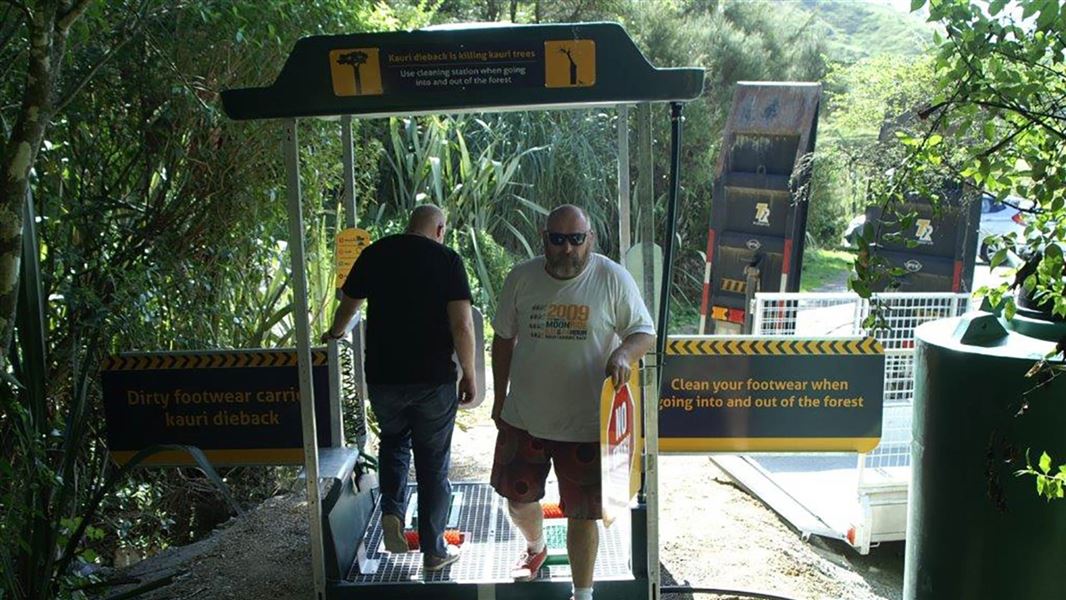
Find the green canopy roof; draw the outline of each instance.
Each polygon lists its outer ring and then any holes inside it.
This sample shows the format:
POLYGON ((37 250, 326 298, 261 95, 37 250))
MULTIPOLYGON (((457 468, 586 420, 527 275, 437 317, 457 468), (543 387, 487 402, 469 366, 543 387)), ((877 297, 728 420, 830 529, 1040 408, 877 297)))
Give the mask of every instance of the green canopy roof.
POLYGON ((221 92, 226 114, 236 120, 342 115, 381 116, 417 113, 572 107, 644 102, 693 100, 702 93, 704 73, 700 68, 657 69, 651 66, 622 27, 613 22, 545 25, 460 26, 412 31, 310 37, 299 39, 275 82, 268 87, 234 89, 221 92))

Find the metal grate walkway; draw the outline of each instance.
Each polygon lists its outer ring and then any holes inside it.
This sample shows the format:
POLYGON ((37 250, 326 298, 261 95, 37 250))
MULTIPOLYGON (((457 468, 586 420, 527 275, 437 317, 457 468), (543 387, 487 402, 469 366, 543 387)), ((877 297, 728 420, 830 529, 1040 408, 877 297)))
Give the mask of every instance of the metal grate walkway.
MULTIPOLYGON (((519 532, 510 523, 505 502, 487 483, 453 483, 453 492, 462 494, 463 500, 458 517, 458 529, 466 533, 462 556, 456 563, 436 573, 423 573, 421 552, 391 554, 383 549, 379 507, 375 507, 365 538, 367 558, 378 561, 375 573, 360 574, 358 560, 353 564, 346 580, 357 584, 408 583, 414 581, 429 583, 503 583, 512 581, 510 575, 511 567, 523 549, 524 543, 519 532)), ((600 543, 595 574, 596 580, 633 580, 630 565, 631 542, 626 531, 617 526, 605 529, 600 522, 600 543)), ((570 579, 569 566, 561 565, 541 568, 539 580, 570 579)), ((409 497, 414 488, 413 484, 408 491, 409 497)))

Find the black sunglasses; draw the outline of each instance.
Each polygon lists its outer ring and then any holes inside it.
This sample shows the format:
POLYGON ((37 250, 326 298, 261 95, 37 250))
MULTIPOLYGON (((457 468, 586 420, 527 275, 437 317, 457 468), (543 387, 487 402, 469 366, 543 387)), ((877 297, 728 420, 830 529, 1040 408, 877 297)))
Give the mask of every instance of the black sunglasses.
POLYGON ((547 234, 549 242, 553 245, 557 246, 561 246, 567 241, 574 246, 579 246, 585 243, 589 232, 579 233, 572 233, 568 234, 549 232, 547 234))

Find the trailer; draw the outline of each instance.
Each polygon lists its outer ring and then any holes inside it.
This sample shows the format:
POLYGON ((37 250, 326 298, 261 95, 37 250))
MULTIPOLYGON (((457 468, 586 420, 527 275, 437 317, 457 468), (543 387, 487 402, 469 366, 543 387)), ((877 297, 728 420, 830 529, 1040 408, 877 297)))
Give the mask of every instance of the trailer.
POLYGON ((812 535, 843 540, 864 555, 881 542, 905 540, 911 467, 910 447, 914 388, 914 333, 916 326, 929 321, 961 315, 972 308, 969 294, 945 293, 879 293, 866 300, 852 293, 757 294, 753 306, 753 331, 757 335, 853 337, 870 334, 885 346, 884 411, 881 443, 871 452, 862 454, 718 455, 713 460, 729 475, 783 517, 805 537, 812 535), (881 311, 881 326, 871 330, 863 325, 873 310, 881 311))
POLYGON ((712 208, 708 230, 699 329, 700 333, 750 333, 749 303, 756 292, 798 292, 805 244, 811 160, 815 145, 821 94, 821 83, 773 82, 739 82, 736 88, 714 174, 712 208))

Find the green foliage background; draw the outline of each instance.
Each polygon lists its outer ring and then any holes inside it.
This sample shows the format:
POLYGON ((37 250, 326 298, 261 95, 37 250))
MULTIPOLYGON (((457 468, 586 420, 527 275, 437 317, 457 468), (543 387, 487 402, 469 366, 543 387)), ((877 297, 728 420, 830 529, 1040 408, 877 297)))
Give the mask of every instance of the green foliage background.
MULTIPOLYGON (((685 108, 674 327, 695 318, 711 202, 711 178, 735 82, 742 80, 824 81, 826 89, 812 198, 811 234, 819 245, 836 245, 843 223, 865 205, 868 182, 880 170, 880 127, 886 116, 904 113, 920 102, 928 61, 918 56, 926 29, 898 25, 882 11, 870 9, 875 25, 850 13, 851 3, 718 2, 714 0, 560 0, 556 2, 469 0, 369 2, 284 0, 175 2, 167 0, 93 1, 73 31, 56 114, 33 174, 47 343, 36 349, 29 316, 17 330, 11 370, 4 375, 30 385, 0 384, 0 539, 16 541, 0 549, 0 598, 77 597, 96 566, 110 564, 119 551, 147 554, 197 538, 226 518, 225 507, 199 470, 177 469, 136 472, 105 495, 97 517, 81 538, 70 541, 113 468, 107 461, 96 371, 101 356, 136 350, 275 347, 293 343, 280 128, 275 123, 231 122, 220 112, 219 90, 271 82, 295 41, 305 35, 409 28, 462 20, 567 21, 621 21, 655 66, 702 66, 707 72, 706 94, 685 108)), ((546 209, 567 201, 587 208, 605 253, 617 256, 617 115, 614 110, 443 116, 365 121, 355 125, 358 222, 377 237, 400 230, 412 205, 435 201, 447 210, 452 231, 449 241, 465 258, 478 304, 490 315, 502 278, 514 262, 539 253, 539 231, 546 209)), ((332 306, 332 240, 341 223, 341 148, 337 122, 309 120, 300 123, 313 329, 320 330, 332 306)), ((18 9, 0 5, 0 125, 7 136, 24 81, 27 29, 18 9)), ((287 486, 292 470, 242 468, 221 473, 246 506, 287 486)), ((663 232, 668 168, 668 120, 661 106, 654 114, 656 230, 663 232)))

